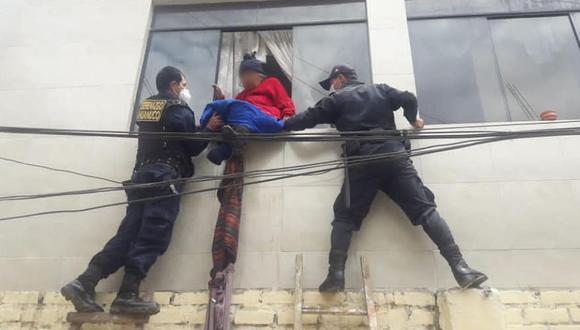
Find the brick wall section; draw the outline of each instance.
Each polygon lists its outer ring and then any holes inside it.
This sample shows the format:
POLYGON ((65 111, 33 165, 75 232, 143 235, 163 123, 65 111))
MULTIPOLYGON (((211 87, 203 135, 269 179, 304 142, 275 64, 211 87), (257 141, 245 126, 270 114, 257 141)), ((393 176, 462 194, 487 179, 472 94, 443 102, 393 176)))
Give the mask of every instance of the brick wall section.
MULTIPOLYGON (((451 290, 442 292, 418 291, 378 291, 373 294, 378 306, 378 319, 381 329, 392 330, 580 330, 580 290, 560 291, 533 290, 519 291, 473 290, 469 291, 451 290), (466 329, 460 329, 463 318, 476 325, 466 329), (473 315, 480 315, 481 321, 473 322, 473 315), (479 309, 471 314, 470 308, 479 309), (493 329, 485 324, 495 324, 493 329), (502 320, 498 327, 497 319, 502 320), (490 311, 484 314, 481 310, 490 311)), ((23 329, 67 329, 66 314, 73 309, 57 292, 0 292, 0 330, 23 329)), ((293 322, 293 293, 288 291, 272 291, 249 290, 235 292, 232 319, 235 329, 291 329, 293 322)), ((157 292, 151 297, 163 306, 161 312, 152 318, 146 328, 153 330, 201 329, 204 322, 207 299, 207 292, 189 292, 185 293, 157 292)), ((318 316, 307 315, 302 318, 306 329, 365 329, 367 322, 365 317, 351 316, 342 317, 331 315, 318 316)), ((355 308, 364 308, 363 295, 359 292, 350 292, 326 297, 314 292, 304 292, 304 302, 305 306, 337 306, 355 308)), ((87 325, 82 329, 133 329, 126 326, 100 325, 87 325)), ((115 294, 99 293, 97 300, 108 308, 115 294)))

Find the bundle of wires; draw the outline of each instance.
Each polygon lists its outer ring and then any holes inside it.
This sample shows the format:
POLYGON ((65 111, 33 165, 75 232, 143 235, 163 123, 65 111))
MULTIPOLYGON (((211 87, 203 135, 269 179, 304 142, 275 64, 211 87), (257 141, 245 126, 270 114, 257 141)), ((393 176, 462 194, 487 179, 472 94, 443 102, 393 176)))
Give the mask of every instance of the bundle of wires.
MULTIPOLYGON (((550 124, 551 122, 536 123, 508 124, 450 127, 425 129, 418 131, 413 130, 381 131, 286 133, 276 134, 242 134, 237 138, 250 142, 297 142, 302 141, 327 142, 357 140, 361 141, 370 140, 374 141, 392 139, 400 140, 404 138, 413 140, 426 139, 460 139, 460 141, 438 144, 400 152, 348 157, 327 161, 284 167, 250 171, 228 176, 220 175, 189 178, 161 182, 121 186, 118 181, 82 173, 19 161, 3 157, 0 160, 10 161, 25 165, 38 167, 103 180, 118 185, 99 188, 39 194, 0 196, 0 202, 18 201, 78 195, 83 195, 165 186, 174 183, 196 183, 220 180, 225 178, 244 177, 245 181, 244 185, 253 185, 303 176, 318 175, 371 162, 387 161, 404 157, 413 157, 466 148, 489 143, 507 140, 544 137, 580 135, 580 126, 512 131, 491 131, 489 127, 519 126, 533 124, 550 124), (475 130, 475 128, 484 128, 487 130, 475 130), (450 131, 458 128, 462 131, 450 131)), ((109 137, 118 138, 134 138, 193 139, 209 141, 223 141, 222 135, 214 133, 149 133, 109 131, 68 130, 10 127, 0 127, 0 132, 19 134, 30 134, 109 137)), ((83 208, 54 210, 4 217, 0 221, 20 219, 53 214, 85 212, 133 203, 144 202, 167 198, 167 196, 161 196, 99 205, 83 208)), ((206 188, 194 190, 186 190, 178 194, 184 196, 214 191, 219 188, 206 188)), ((566 121, 558 124, 576 123, 580 121, 566 121)))

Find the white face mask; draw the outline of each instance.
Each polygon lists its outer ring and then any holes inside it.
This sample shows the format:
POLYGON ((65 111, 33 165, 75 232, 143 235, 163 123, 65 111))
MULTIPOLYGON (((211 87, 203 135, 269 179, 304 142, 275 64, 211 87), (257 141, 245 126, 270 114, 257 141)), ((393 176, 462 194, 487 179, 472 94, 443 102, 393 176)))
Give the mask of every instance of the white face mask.
POLYGON ((179 99, 189 104, 192 98, 192 96, 189 90, 187 88, 182 90, 181 91, 179 94, 179 99))
POLYGON ((332 94, 336 92, 336 90, 333 84, 332 86, 331 84, 330 89, 330 94, 332 94))

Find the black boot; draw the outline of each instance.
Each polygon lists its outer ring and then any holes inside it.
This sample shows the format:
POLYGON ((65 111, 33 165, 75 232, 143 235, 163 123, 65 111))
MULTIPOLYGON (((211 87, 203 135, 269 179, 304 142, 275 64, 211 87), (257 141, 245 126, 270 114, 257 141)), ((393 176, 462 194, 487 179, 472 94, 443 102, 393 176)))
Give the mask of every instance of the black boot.
POLYGON ((142 279, 141 277, 128 273, 126 273, 123 279, 122 285, 116 298, 112 303, 110 311, 113 314, 128 314, 149 315, 153 315, 159 313, 161 307, 155 302, 145 301, 139 297, 139 286, 142 279))
POLYGON ((478 288, 483 283, 488 280, 488 277, 483 273, 470 267, 469 266, 464 259, 457 245, 454 244, 440 250, 442 255, 448 262, 455 278, 461 288, 478 288))
POLYGON ((222 129, 222 133, 223 133, 226 140, 231 140, 230 145, 232 149, 232 157, 238 157, 242 155, 246 144, 245 142, 239 139, 240 135, 243 135, 251 133, 247 127, 240 125, 236 125, 232 126, 228 125, 224 125, 222 129))
POLYGON ((104 312, 103 308, 96 303, 95 298, 95 288, 99 280, 102 279, 102 272, 96 267, 91 266, 82 274, 78 278, 61 288, 61 293, 67 301, 71 301, 78 312, 91 313, 104 312))
POLYGON ((454 276, 457 282, 461 288, 475 288, 479 286, 489 278, 484 274, 476 270, 469 267, 465 261, 459 248, 455 243, 453 236, 445 220, 441 218, 437 211, 433 210, 427 217, 426 221, 423 225, 423 229, 437 246, 441 254, 446 260, 450 266, 454 276))
POLYGON ((329 263, 330 265, 328 274, 325 280, 319 287, 319 292, 324 293, 335 293, 344 291, 345 287, 345 265, 347 257, 347 252, 339 250, 331 250, 329 257, 329 263))

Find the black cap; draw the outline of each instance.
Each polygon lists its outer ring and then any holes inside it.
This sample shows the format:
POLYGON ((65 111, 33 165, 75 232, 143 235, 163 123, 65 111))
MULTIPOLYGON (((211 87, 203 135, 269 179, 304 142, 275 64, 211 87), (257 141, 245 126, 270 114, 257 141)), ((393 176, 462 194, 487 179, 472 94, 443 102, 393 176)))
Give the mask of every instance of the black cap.
POLYGON ((324 89, 326 90, 330 90, 331 84, 331 80, 341 74, 351 78, 356 78, 357 74, 354 68, 349 65, 345 64, 340 64, 333 67, 330 73, 330 76, 326 80, 319 82, 320 86, 324 89))
POLYGON ((244 55, 243 60, 240 65, 239 72, 241 74, 245 72, 252 71, 257 72, 262 74, 266 74, 265 73, 262 62, 255 58, 255 52, 253 53, 244 55))

